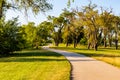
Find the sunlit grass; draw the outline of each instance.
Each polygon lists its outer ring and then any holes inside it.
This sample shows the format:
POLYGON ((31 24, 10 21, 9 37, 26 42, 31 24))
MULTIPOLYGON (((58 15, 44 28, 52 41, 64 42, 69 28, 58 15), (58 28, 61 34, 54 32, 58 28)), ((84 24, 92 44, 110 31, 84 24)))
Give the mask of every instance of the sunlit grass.
POLYGON ((68 47, 64 47, 66 46, 63 44, 62 44, 58 47, 54 47, 52 48, 59 49, 60 49, 74 52, 88 56, 92 57, 96 59, 101 60, 108 63, 118 67, 120 68, 120 50, 115 50, 115 48, 114 47, 110 48, 106 48, 100 47, 99 46, 98 51, 94 51, 93 49, 88 50, 86 46, 78 46, 77 48, 73 48, 73 45, 68 47))
POLYGON ((69 80, 70 76, 70 65, 68 61, 61 55, 53 52, 42 50, 28 50, 30 51, 25 51, 17 52, 13 54, 8 57, 6 57, 0 58, 0 80, 69 80))

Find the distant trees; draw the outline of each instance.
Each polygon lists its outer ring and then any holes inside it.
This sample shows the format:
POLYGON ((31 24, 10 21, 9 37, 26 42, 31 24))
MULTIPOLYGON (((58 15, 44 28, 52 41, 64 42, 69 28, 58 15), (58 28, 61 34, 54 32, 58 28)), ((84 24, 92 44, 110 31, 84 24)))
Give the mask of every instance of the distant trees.
POLYGON ((74 48, 76 48, 78 42, 78 38, 79 38, 81 31, 82 33, 83 27, 81 23, 80 24, 79 18, 78 20, 76 16, 78 15, 74 12, 76 11, 69 12, 71 11, 67 11, 66 8, 63 13, 60 15, 63 16, 66 21, 66 22, 64 26, 63 35, 66 39, 66 46, 68 46, 69 42, 70 37, 71 38, 74 44, 74 48))
POLYGON ((112 44, 112 39, 111 38, 113 34, 112 32, 113 30, 113 23, 112 25, 113 19, 112 10, 109 11, 105 10, 104 10, 101 8, 102 13, 100 14, 101 28, 103 32, 104 38, 104 47, 107 47, 107 40, 106 40, 108 36, 109 44, 110 48, 112 44))
POLYGON ((52 33, 53 27, 52 23, 45 21, 36 26, 35 25, 33 22, 29 22, 27 25, 23 25, 21 28, 21 31, 25 34, 22 35, 23 37, 26 41, 25 47, 27 48, 28 47, 29 48, 30 47, 34 48, 34 46, 37 50, 39 46, 42 45, 43 45, 51 40, 52 33))
POLYGON ((113 22, 112 22, 114 29, 113 28, 115 36, 115 41, 114 39, 115 42, 115 46, 117 50, 118 48, 118 41, 120 34, 119 36, 120 31, 119 33, 120 27, 120 17, 116 16, 113 17, 113 22))
POLYGON ((64 17, 61 16, 57 17, 52 16, 48 16, 48 20, 52 23, 53 27, 52 33, 52 37, 56 46, 60 45, 58 44, 62 42, 62 30, 65 25, 65 21, 66 22, 64 18, 64 17))
POLYGON ((63 37, 63 42, 67 44, 66 45, 67 48, 70 42, 70 39, 72 39, 70 27, 71 27, 71 20, 73 13, 69 11, 66 9, 64 9, 63 14, 62 12, 60 16, 64 17, 65 22, 64 25, 62 33, 63 31, 62 39, 63 37))
POLYGON ((65 10, 61 13, 59 17, 49 16, 48 15, 48 19, 53 25, 53 30, 54 28, 52 35, 53 33, 52 37, 56 46, 60 45, 58 44, 63 42, 66 43, 66 48, 69 44, 70 43, 74 42, 72 43, 74 43, 74 47, 75 49, 78 43, 78 41, 79 43, 84 34, 83 31, 83 26, 79 20, 77 16, 76 18, 77 15, 75 11, 71 11, 71 12, 66 9, 63 9, 65 10))
MULTIPOLYGON (((72 9, 72 11, 65 9, 63 11, 60 15, 60 17, 62 16, 64 20, 62 21, 65 21, 64 24, 61 29, 62 35, 58 37, 58 40, 56 38, 57 41, 60 40, 59 38, 62 36, 62 42, 65 42, 66 44, 66 48, 71 42, 75 45, 74 46, 75 49, 78 43, 79 42, 83 42, 88 44, 88 49, 93 48, 95 49, 93 50, 97 50, 99 45, 105 44, 104 45, 104 47, 107 47, 108 43, 111 48, 112 44, 115 44, 116 49, 118 49, 119 30, 120 29, 119 25, 120 19, 120 17, 113 14, 112 11, 113 10, 105 10, 102 8, 101 7, 101 11, 96 8, 98 8, 96 4, 92 4, 91 1, 87 6, 83 6, 79 11, 78 7, 77 9, 72 9), (87 41, 87 42, 84 41, 88 40, 87 41)), ((54 26, 57 23, 53 23, 54 26)), ((61 23, 62 25, 62 22, 58 23, 60 24, 61 23)))
POLYGON ((21 27, 23 32, 24 32, 23 37, 26 41, 25 47, 33 47, 35 43, 34 43, 36 36, 36 28, 34 23, 32 22, 30 22, 26 25, 24 25, 21 27))
POLYGON ((52 32, 54 28, 53 29, 53 24, 50 22, 45 21, 41 23, 37 26, 37 35, 36 33, 37 37, 35 37, 40 39, 41 40, 37 41, 41 43, 38 45, 43 45, 47 43, 51 42, 52 32))

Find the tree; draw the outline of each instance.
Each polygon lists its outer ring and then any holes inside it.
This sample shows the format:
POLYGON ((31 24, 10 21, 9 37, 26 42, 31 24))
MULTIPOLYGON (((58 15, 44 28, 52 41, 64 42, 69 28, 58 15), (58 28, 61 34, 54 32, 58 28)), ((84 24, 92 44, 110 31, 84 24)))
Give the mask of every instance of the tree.
POLYGON ((68 4, 67 2, 68 7, 72 4, 70 3, 75 1, 73 0, 68 0, 68 4))
POLYGON ((19 27, 20 28, 18 25, 17 20, 17 18, 12 19, 14 20, 10 20, 6 22, 5 21, 3 17, 0 21, 0 52, 2 55, 6 55, 4 54, 8 55, 8 53, 12 53, 14 51, 20 50, 24 48, 23 45, 24 47, 23 43, 24 45, 24 38, 23 40, 22 35, 19 31, 19 27))
POLYGON ((64 22, 63 35, 63 39, 66 44, 66 47, 68 47, 70 41, 69 41, 71 38, 71 33, 70 29, 71 25, 70 23, 71 23, 72 12, 71 12, 66 9, 65 9, 62 11, 64 12, 60 14, 60 16, 64 17, 65 23, 64 22))
MULTIPOLYGON (((74 47, 75 49, 77 47, 78 39, 79 37, 81 40, 82 36, 81 34, 83 31, 83 25, 78 21, 80 20, 74 20, 73 25, 71 28, 72 35, 73 39, 74 47), (80 36, 81 36, 81 37, 80 38, 80 36)), ((80 41, 80 40, 79 39, 79 41, 80 41)))
POLYGON ((52 9, 52 5, 47 2, 47 0, 14 0, 10 1, 6 0, 0 0, 0 19, 3 15, 3 12, 7 10, 8 9, 14 8, 15 9, 22 9, 23 11, 23 8, 27 16, 27 11, 30 10, 32 10, 33 13, 37 14, 41 11, 42 12, 48 11, 48 10, 52 9))
POLYGON ((113 23, 114 27, 115 39, 115 43, 116 51, 118 48, 118 36, 120 28, 119 26, 120 24, 120 18, 118 16, 114 16, 113 23))
POLYGON ((77 13, 76 10, 72 10, 71 12, 66 9, 65 8, 63 12, 60 16, 64 17, 65 23, 64 22, 64 27, 62 31, 63 33, 63 39, 66 43, 66 47, 67 47, 70 41, 69 41, 71 38, 74 44, 74 48, 76 48, 77 44, 80 40, 78 39, 82 39, 80 37, 80 35, 83 29, 83 25, 81 23, 80 19, 79 19, 77 14, 75 13, 77 13))
POLYGON ((54 27, 53 34, 52 36, 54 40, 55 44, 55 46, 58 46, 60 42, 61 44, 62 40, 62 30, 64 26, 65 21, 63 17, 62 16, 56 17, 50 17, 49 15, 49 19, 51 19, 51 21, 54 27))
POLYGON ((104 39, 104 47, 107 47, 107 44, 106 39, 108 35, 108 37, 110 48, 112 46, 111 42, 112 44, 112 39, 111 41, 113 27, 112 25, 113 19, 112 10, 109 11, 109 12, 106 10, 102 11, 104 10, 102 9, 101 8, 102 12, 100 16, 101 22, 101 26, 103 31, 104 39))
MULTIPOLYGON (((36 38, 39 38, 38 43, 42 44, 40 45, 45 44, 51 40, 53 28, 54 28, 52 23, 50 22, 45 21, 41 23, 37 26, 37 34, 36 32, 37 37, 36 38)), ((38 39, 36 39, 36 40, 37 40, 38 39)))
POLYGON ((4 12, 8 5, 7 6, 6 0, 0 0, 0 20, 2 17, 4 12))
POLYGON ((98 10, 96 10, 94 9, 98 6, 94 4, 92 5, 91 1, 88 6, 84 6, 82 10, 84 11, 78 13, 81 20, 83 20, 83 24, 84 24, 86 31, 87 29, 87 34, 88 38, 87 36, 88 40, 88 49, 89 49, 91 45, 94 49, 95 50, 97 50, 98 46, 98 34, 100 25, 99 22, 99 17, 98 10))
POLYGON ((22 27, 25 34, 24 33, 23 37, 26 41, 26 47, 34 47, 35 43, 34 42, 36 35, 36 28, 34 23, 33 22, 29 22, 27 25, 23 25, 22 27))

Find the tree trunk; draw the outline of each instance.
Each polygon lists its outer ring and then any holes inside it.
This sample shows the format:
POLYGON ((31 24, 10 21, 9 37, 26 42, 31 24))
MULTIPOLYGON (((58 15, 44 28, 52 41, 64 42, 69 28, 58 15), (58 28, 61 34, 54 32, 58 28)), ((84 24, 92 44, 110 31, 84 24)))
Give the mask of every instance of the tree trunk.
POLYGON ((66 47, 68 47, 68 40, 66 43, 66 47))
POLYGON ((74 41, 74 48, 78 47, 77 46, 77 38, 75 38, 74 41))
POLYGON ((2 11, 0 7, 0 20, 2 17, 2 11))
POLYGON ((56 43, 55 41, 55 46, 57 46, 57 48, 59 44, 58 40, 56 43))
POLYGON ((94 38, 94 42, 93 40, 94 44, 94 50, 97 51, 98 45, 98 41, 97 34, 97 30, 95 28, 94 38))
POLYGON ((115 36, 115 43, 116 51, 118 48, 118 36, 116 35, 118 35, 116 31, 115 36))
POLYGON ((113 40, 109 39, 109 46, 112 47, 112 41, 113 40))
POLYGON ((96 42, 94 45, 94 50, 97 51, 98 46, 96 42))
POLYGON ((115 43, 116 51, 118 48, 118 40, 116 38, 115 43))
POLYGON ((55 46, 58 46, 59 45, 60 37, 59 39, 59 34, 57 33, 56 32, 54 40, 55 44, 55 46))
POLYGON ((118 48, 118 30, 119 32, 118 28, 118 24, 116 22, 116 27, 115 38, 115 43, 116 51, 118 48))
POLYGON ((53 40, 55 41, 55 46, 58 46, 59 44, 59 40, 55 39, 57 40, 53 40))
POLYGON ((106 40, 106 35, 104 38, 104 46, 106 49, 107 45, 106 40))
POLYGON ((67 48, 68 46, 68 37, 67 35, 66 46, 67 48))
POLYGON ((36 43, 36 48, 37 50, 39 45, 37 41, 36 43))
POLYGON ((74 38, 74 48, 76 48, 76 40, 74 38))
POLYGON ((74 38, 74 48, 76 48, 76 42, 74 38))
POLYGON ((92 43, 88 42, 88 49, 90 49, 91 44, 92 43))
POLYGON ((111 40, 112 36, 112 35, 109 34, 108 37, 109 43, 109 47, 112 47, 112 38, 111 40))
POLYGON ((2 18, 3 14, 3 0, 1 0, 0 3, 0 20, 2 18))
POLYGON ((75 41, 75 45, 77 48, 77 38, 75 41))

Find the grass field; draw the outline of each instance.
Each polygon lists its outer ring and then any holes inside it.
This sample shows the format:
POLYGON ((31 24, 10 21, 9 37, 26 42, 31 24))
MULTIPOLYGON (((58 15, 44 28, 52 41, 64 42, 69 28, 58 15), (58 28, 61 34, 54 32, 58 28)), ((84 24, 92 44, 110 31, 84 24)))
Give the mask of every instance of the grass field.
POLYGON ((94 49, 88 50, 86 46, 80 46, 76 48, 73 48, 73 46, 65 47, 65 45, 61 44, 63 45, 61 45, 58 47, 54 47, 52 48, 65 50, 69 51, 74 52, 88 56, 93 57, 94 58, 108 63, 118 67, 120 68, 120 50, 115 50, 115 48, 111 47, 113 48, 102 48, 102 47, 97 49, 99 50, 97 51, 92 50, 94 49))
POLYGON ((13 54, 12 54, 8 57, 6 57, 0 58, 0 80, 69 80, 70 76, 70 65, 68 61, 61 55, 56 53, 43 50, 31 50, 27 51, 23 51, 17 52, 13 54))

